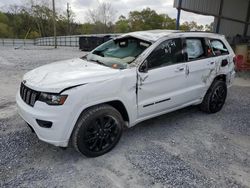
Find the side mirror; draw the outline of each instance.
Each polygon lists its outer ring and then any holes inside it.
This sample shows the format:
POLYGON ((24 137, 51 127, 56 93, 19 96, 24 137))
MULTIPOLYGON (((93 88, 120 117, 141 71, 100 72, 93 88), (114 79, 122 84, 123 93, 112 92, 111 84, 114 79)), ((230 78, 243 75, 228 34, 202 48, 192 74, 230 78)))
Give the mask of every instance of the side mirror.
POLYGON ((146 59, 140 66, 139 68, 139 72, 147 73, 148 71, 148 63, 146 59))

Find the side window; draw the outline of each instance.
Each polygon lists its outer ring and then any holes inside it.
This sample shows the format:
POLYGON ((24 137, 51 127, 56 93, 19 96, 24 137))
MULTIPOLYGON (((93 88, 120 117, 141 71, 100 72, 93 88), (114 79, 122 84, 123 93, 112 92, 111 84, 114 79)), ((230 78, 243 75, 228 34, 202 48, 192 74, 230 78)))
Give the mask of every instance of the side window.
POLYGON ((207 47, 206 47, 204 39, 200 38, 187 38, 186 41, 186 49, 188 61, 196 60, 197 59, 206 58, 207 56, 207 47))
POLYGON ((154 50, 148 57, 147 59, 148 67, 149 69, 154 68, 171 65, 174 64, 182 62, 184 62, 184 59, 182 47, 182 40, 180 39, 171 39, 163 42, 157 47, 154 50))
POLYGON ((210 40, 210 43, 213 51, 216 56, 229 54, 228 50, 223 42, 219 40, 210 40))

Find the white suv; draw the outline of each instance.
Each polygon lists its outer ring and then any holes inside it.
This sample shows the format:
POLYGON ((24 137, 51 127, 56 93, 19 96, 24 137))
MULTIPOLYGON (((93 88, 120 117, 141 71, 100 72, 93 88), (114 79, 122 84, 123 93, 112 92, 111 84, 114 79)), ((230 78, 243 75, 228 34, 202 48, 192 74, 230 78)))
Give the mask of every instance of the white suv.
POLYGON ((234 66, 234 53, 223 35, 201 32, 186 32, 162 30, 154 30, 128 33, 111 40, 101 45, 84 57, 54 63, 37 68, 25 74, 16 98, 20 115, 35 132, 40 139, 56 146, 67 147, 70 141, 77 150, 88 157, 95 157, 110 151, 119 141, 124 126, 131 127, 140 122, 190 105, 199 105, 202 111, 213 113, 220 111, 227 96, 227 88, 231 85, 235 75, 234 66))

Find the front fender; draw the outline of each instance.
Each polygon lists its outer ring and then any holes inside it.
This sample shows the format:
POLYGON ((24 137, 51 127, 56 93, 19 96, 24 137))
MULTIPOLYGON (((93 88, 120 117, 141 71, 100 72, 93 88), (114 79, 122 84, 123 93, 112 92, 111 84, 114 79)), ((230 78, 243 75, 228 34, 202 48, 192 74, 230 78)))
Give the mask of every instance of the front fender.
MULTIPOLYGON (((133 74, 125 74, 128 76, 122 76, 118 78, 114 79, 106 80, 102 82, 99 82, 88 84, 73 88, 64 92, 66 95, 67 93, 69 98, 71 102, 72 108, 69 114, 70 119, 67 138, 70 139, 71 134, 78 119, 82 112, 88 108, 97 105, 107 103, 113 101, 120 101, 125 107, 129 117, 129 122, 128 126, 133 125, 137 118, 137 110, 135 84, 136 86, 136 81, 135 70, 133 74)), ((134 71, 129 71, 132 72, 134 71)))

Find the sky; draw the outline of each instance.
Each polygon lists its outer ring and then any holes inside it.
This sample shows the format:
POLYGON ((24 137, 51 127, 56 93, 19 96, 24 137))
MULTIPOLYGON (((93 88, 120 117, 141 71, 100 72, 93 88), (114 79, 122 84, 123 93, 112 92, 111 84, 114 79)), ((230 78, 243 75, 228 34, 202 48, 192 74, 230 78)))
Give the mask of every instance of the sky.
MULTIPOLYGON (((101 2, 107 2, 111 3, 113 8, 116 12, 115 16, 118 18, 121 14, 127 17, 129 12, 136 10, 141 10, 148 7, 154 10, 158 13, 164 13, 168 14, 171 18, 176 18, 177 10, 173 6, 173 0, 55 0, 55 3, 57 11, 66 11, 67 3, 68 2, 72 10, 75 14, 75 21, 82 23, 88 21, 87 17, 87 13, 89 9, 94 9, 98 5, 98 1, 101 2)), ((210 24, 215 19, 211 16, 204 16, 183 11, 182 10, 181 17, 181 23, 185 21, 194 21, 201 25, 210 24)), ((16 4, 17 5, 22 5, 27 4, 30 0, 0 0, 0 9, 6 9, 10 5, 16 4)), ((47 1, 49 4, 53 0, 32 0, 33 2, 40 1, 47 1)))

